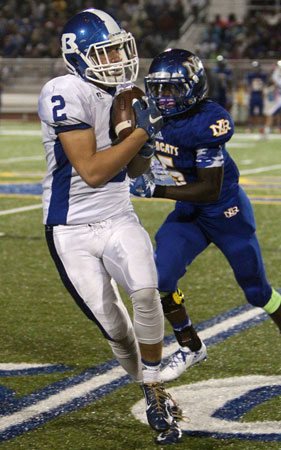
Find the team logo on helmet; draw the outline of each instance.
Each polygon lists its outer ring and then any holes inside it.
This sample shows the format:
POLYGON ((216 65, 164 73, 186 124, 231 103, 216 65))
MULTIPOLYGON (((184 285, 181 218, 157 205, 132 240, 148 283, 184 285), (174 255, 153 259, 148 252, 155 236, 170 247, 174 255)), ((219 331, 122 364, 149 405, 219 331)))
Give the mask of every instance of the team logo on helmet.
POLYGON ((61 38, 62 45, 62 49, 64 53, 73 53, 78 47, 75 41, 76 39, 76 35, 73 33, 64 33, 61 38))
POLYGON ((189 56, 186 61, 185 61, 181 64, 187 69, 188 73, 189 76, 192 77, 195 75, 197 75, 199 71, 203 69, 203 65, 198 56, 192 55, 193 56, 189 56))

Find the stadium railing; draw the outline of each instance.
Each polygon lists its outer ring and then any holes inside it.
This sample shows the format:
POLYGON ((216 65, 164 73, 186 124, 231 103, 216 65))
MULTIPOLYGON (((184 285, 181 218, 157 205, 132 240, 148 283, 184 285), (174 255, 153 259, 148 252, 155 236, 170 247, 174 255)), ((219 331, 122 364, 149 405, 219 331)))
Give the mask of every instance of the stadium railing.
MULTIPOLYGON (((36 117, 38 96, 43 85, 51 78, 67 73, 62 59, 51 59, 47 58, 41 59, 16 58, 18 59, 6 58, 2 58, 0 73, 2 84, 2 105, 1 112, 2 118, 9 117, 15 115, 32 116, 36 117)), ((251 68, 251 60, 227 60, 228 67, 232 70, 233 78, 233 96, 238 86, 245 78, 246 74, 251 68)), ((141 59, 140 64, 139 83, 139 87, 143 88, 142 80, 147 73, 151 60, 149 59, 141 59)), ((270 76, 276 60, 261 60, 262 70, 270 76)), ((216 65, 216 60, 203 60, 207 72, 216 65)))

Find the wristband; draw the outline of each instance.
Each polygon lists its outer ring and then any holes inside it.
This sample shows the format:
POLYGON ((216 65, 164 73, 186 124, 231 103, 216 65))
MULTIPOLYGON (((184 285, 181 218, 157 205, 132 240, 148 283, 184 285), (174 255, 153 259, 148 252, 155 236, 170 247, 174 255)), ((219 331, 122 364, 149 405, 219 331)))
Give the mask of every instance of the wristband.
POLYGON ((164 185, 156 185, 155 188, 154 192, 152 197, 159 198, 165 198, 166 194, 166 186, 164 185))

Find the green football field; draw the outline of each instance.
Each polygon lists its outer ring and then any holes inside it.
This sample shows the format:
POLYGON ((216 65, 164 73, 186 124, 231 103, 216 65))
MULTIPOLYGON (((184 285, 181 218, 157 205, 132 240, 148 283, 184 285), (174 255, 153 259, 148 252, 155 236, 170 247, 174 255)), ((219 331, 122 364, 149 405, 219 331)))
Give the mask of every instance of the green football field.
MULTIPOLYGON (((0 128, 0 234, 1 263, 0 280, 0 335, 0 448, 11 450, 146 450, 162 448, 154 444, 154 433, 143 420, 142 394, 139 387, 133 384, 113 359, 111 350, 95 325, 84 316, 62 285, 45 244, 40 193, 40 186, 45 170, 44 150, 41 143, 40 126, 36 123, 2 122, 0 128)), ((260 309, 248 307, 224 256, 212 245, 195 260, 179 284, 185 295, 188 312, 208 348, 208 359, 197 366, 193 366, 178 380, 167 384, 167 388, 180 403, 187 418, 182 424, 184 435, 182 443, 172 446, 176 449, 195 450, 228 449, 242 450, 281 449, 281 339, 276 327, 260 309)), ((229 142, 228 149, 240 168, 242 184, 252 201, 256 217, 257 229, 269 281, 278 290, 281 285, 281 135, 272 135, 267 141, 256 135, 243 134, 242 130, 229 142)), ((153 241, 156 230, 173 207, 173 201, 134 199, 134 206, 144 226, 149 232, 153 241)), ((163 356, 170 354, 175 347, 170 326, 166 323, 166 345, 163 356)), ((132 310, 129 300, 120 290, 130 314, 132 310)))

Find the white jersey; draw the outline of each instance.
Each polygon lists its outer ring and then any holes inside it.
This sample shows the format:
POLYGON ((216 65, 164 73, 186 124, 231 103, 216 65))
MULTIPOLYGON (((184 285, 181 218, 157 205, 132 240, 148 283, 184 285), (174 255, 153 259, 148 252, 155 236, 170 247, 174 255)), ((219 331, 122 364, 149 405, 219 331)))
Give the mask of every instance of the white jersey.
POLYGON ((111 94, 93 84, 89 83, 74 75, 69 74, 53 79, 46 83, 41 92, 38 105, 39 116, 42 123, 42 130, 43 144, 46 152, 47 168, 47 174, 43 181, 43 223, 49 225, 73 225, 99 222, 114 216, 133 210, 130 199, 128 179, 125 168, 109 182, 96 188, 90 187, 80 176, 70 163, 58 138, 58 132, 76 129, 93 128, 96 134, 97 146, 97 151, 101 151, 111 146, 112 144, 109 132, 110 110, 113 98, 111 94))
POLYGON ((275 115, 279 112, 281 111, 281 67, 277 66, 274 70, 272 76, 272 80, 274 84, 274 86, 273 95, 270 102, 267 102, 265 111, 266 115, 270 116, 274 116, 275 115))
POLYGON ((273 72, 272 77, 272 79, 276 87, 277 91, 279 97, 281 97, 281 67, 277 66, 273 72))

